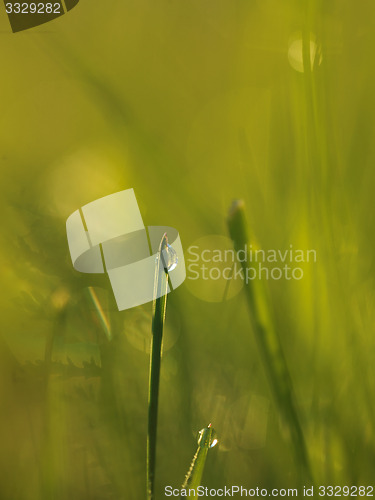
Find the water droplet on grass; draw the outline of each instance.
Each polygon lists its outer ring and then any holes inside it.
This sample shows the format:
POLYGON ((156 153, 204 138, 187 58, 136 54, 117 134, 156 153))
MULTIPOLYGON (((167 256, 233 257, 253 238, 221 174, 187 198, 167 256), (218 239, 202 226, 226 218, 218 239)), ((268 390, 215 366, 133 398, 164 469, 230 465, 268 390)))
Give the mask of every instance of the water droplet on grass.
POLYGON ((177 253, 176 252, 171 245, 168 244, 166 249, 163 250, 163 259, 164 265, 167 269, 169 272, 174 270, 177 267, 178 261, 177 253))
POLYGON ((211 424, 207 427, 202 429, 198 432, 197 441, 199 446, 202 447, 207 446, 210 448, 212 448, 218 444, 217 434, 213 427, 212 429, 211 424))

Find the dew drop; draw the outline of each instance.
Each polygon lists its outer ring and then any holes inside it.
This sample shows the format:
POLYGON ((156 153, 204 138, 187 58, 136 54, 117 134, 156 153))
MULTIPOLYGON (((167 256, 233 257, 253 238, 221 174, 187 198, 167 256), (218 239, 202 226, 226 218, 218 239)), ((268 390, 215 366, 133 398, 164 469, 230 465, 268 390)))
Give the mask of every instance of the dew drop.
POLYGON ((177 253, 176 252, 171 245, 168 244, 166 249, 163 250, 163 256, 164 264, 169 272, 174 270, 177 267, 178 261, 177 253))
POLYGON ((218 442, 217 435, 216 431, 210 425, 207 427, 202 429, 198 432, 197 439, 198 445, 201 447, 207 446, 210 448, 212 448, 216 446, 218 442))

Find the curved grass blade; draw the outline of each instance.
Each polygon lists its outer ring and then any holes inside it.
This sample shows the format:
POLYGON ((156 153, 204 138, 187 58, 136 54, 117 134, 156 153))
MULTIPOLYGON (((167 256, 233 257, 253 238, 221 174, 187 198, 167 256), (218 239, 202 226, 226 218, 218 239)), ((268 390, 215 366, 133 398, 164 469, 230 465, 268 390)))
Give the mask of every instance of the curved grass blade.
MULTIPOLYGON (((275 399, 281 414, 290 434, 297 466, 302 468, 302 478, 312 479, 307 450, 305 440, 294 400, 292 382, 281 344, 279 336, 274 326, 265 282, 259 279, 245 281, 244 289, 255 336, 265 370, 275 399)), ((235 201, 229 211, 228 224, 229 231, 236 252, 241 250, 246 252, 247 258, 242 260, 241 264, 245 275, 251 259, 251 252, 248 248, 257 249, 257 245, 253 238, 249 239, 244 205, 244 201, 235 201)))
MULTIPOLYGON (((194 500, 198 498, 197 489, 200 486, 203 473, 207 456, 208 450, 216 445, 217 441, 213 427, 209 424, 206 428, 202 429, 199 434, 198 444, 198 448, 195 454, 182 486, 182 489, 195 491, 195 495, 188 497, 194 500)), ((186 498, 181 496, 180 498, 186 498)))
POLYGON ((164 234, 160 244, 156 261, 155 272, 153 313, 152 328, 152 335, 150 361, 149 390, 148 405, 148 424, 147 447, 147 496, 148 500, 154 500, 154 488, 156 457, 157 427, 159 388, 161 357, 163 330, 165 320, 168 282, 168 269, 164 257, 165 253, 168 249, 168 242, 167 235, 164 234))

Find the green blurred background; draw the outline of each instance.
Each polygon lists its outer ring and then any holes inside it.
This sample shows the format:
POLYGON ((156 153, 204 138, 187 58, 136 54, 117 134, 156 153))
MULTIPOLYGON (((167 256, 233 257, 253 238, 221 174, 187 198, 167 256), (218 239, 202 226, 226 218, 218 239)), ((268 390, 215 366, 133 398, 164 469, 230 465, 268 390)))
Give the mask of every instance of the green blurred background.
MULTIPOLYGON (((264 248, 316 248, 317 263, 307 266, 302 281, 269 281, 275 321, 293 380, 294 390, 316 483, 336 485, 369 485, 373 479, 375 458, 374 435, 375 408, 374 399, 374 217, 375 5, 369 1, 218 0, 110 2, 81 0, 78 6, 59 19, 29 31, 12 34, 3 8, 0 23, 0 97, 1 247, 0 424, 0 497, 5 500, 138 499, 145 498, 145 452, 151 304, 118 313, 105 279, 73 271, 65 235, 65 219, 80 206, 121 189, 134 188, 146 225, 168 225, 178 228, 184 248, 209 235, 227 236, 226 217, 232 199, 243 198, 251 227, 264 248), (303 63, 301 33, 306 41, 310 32, 312 68, 303 63), (103 313, 94 305, 97 296, 103 313)), ((161 383, 156 498, 162 498, 165 485, 180 486, 196 448, 196 432, 212 421, 221 443, 209 453, 203 484, 216 488, 233 485, 290 488, 299 483, 288 436, 271 395, 256 345, 242 294, 220 304, 198 299, 185 284, 169 296, 161 383)))

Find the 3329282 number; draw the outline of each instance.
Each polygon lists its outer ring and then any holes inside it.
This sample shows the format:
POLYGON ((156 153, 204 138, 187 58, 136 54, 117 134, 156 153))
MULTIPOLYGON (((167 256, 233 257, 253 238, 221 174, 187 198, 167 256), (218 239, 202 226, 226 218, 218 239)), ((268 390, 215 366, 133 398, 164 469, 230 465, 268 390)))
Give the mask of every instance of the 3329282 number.
POLYGON ((6 10, 7 14, 62 14, 61 7, 61 3, 35 3, 33 2, 29 3, 25 2, 21 3, 12 3, 8 2, 6 5, 6 10))
POLYGON ((370 497, 374 496, 373 492, 374 490, 374 486, 332 486, 319 486, 319 496, 339 497, 343 496, 344 497, 370 497))

